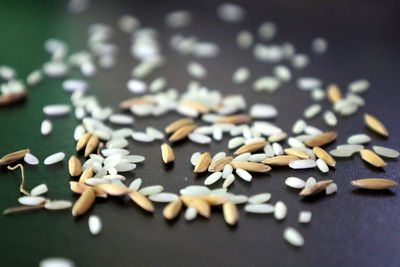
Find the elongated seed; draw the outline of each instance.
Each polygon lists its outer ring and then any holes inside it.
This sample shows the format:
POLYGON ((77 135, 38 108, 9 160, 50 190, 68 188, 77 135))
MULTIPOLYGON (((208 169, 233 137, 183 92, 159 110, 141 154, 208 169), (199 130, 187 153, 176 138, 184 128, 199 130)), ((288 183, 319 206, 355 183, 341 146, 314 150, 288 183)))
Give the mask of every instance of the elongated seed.
POLYGON ((170 202, 163 210, 163 214, 165 218, 169 220, 173 220, 178 215, 180 211, 182 206, 182 202, 179 200, 175 200, 177 201, 170 202))
POLYGON ((93 177, 93 168, 94 167, 90 166, 81 174, 79 181, 79 183, 85 184, 86 180, 93 177))
POLYGON ((334 103, 342 99, 342 95, 340 90, 338 86, 336 84, 332 84, 327 87, 327 92, 328 98, 330 102, 334 103))
POLYGON ((329 184, 333 183, 333 180, 323 180, 325 181, 320 181, 310 186, 306 186, 299 194, 301 196, 308 196, 316 194, 324 190, 329 184))
POLYGON ((86 190, 90 188, 93 188, 95 191, 96 197, 98 197, 107 198, 108 196, 106 193, 98 188, 92 187, 83 183, 79 183, 75 181, 70 181, 70 190, 78 194, 81 194, 86 190))
POLYGON ((294 156, 300 159, 309 159, 310 157, 309 155, 302 151, 294 148, 287 148, 285 149, 284 150, 284 151, 287 155, 294 156))
POLYGON ((196 164, 194 170, 195 173, 205 172, 208 168, 210 164, 211 160, 211 156, 209 152, 202 153, 196 164))
POLYGON ((249 152, 252 153, 262 149, 267 145, 268 145, 268 142, 253 142, 255 143, 250 143, 242 146, 234 152, 234 155, 238 155, 249 152))
POLYGON ((101 184, 94 187, 97 189, 101 189, 99 190, 103 191, 109 195, 116 196, 124 195, 124 194, 128 193, 128 189, 116 184, 101 184))
POLYGON ((210 205, 205 201, 199 198, 192 196, 181 196, 180 198, 183 203, 188 207, 195 207, 199 214, 207 218, 210 216, 210 205))
POLYGON ((187 125, 183 126, 175 131, 169 138, 170 143, 171 142, 175 142, 183 139, 187 137, 197 126, 198 125, 194 125, 190 124, 192 125, 187 125))
POLYGON ((165 129, 165 131, 167 134, 172 133, 186 125, 192 124, 193 123, 193 119, 189 118, 185 118, 172 122, 174 123, 169 124, 165 129))
POLYGON ((82 172, 82 167, 80 162, 78 158, 72 155, 69 160, 69 164, 68 162, 69 168, 69 172, 71 176, 77 176, 81 174, 82 172))
POLYGON ((247 115, 243 114, 238 114, 240 115, 236 115, 224 117, 217 120, 216 121, 215 123, 224 123, 239 124, 246 123, 251 121, 251 117, 247 115))
POLYGON ((371 115, 366 113, 365 115, 364 113, 364 120, 368 128, 369 128, 379 134, 386 137, 390 135, 389 134, 385 126, 375 117, 371 115))
POLYGON ((233 168, 234 169, 242 169, 249 172, 267 172, 271 170, 271 167, 267 165, 259 163, 251 162, 243 162, 238 161, 234 162, 230 162, 230 164, 233 168))
POLYGON ((336 163, 336 161, 323 149, 319 147, 315 147, 314 146, 313 151, 317 157, 324 161, 327 164, 332 167, 335 167, 336 163))
POLYGON ((218 159, 211 163, 208 169, 209 172, 215 172, 223 170, 225 166, 226 165, 230 162, 232 161, 233 157, 223 157, 225 158, 218 159))
POLYGON ((21 150, 14 152, 10 153, 4 156, 0 159, 0 165, 6 165, 22 159, 24 158, 26 154, 30 152, 30 150, 28 149, 23 149, 25 150, 21 150))
POLYGON ((165 164, 169 163, 173 161, 174 161, 174 154, 173 149, 167 144, 165 143, 161 145, 162 158, 165 164))
POLYGON ((99 140, 97 136, 95 135, 91 135, 86 145, 84 156, 87 157, 94 151, 95 151, 97 147, 99 144, 99 140))
POLYGON ((375 153, 372 151, 368 149, 362 149, 360 152, 362 159, 367 162, 376 167, 383 167, 387 166, 387 163, 380 157, 375 153))
POLYGON ((305 142, 305 145, 310 146, 308 147, 322 146, 331 142, 336 139, 337 135, 337 133, 335 132, 325 132, 305 142))
POLYGON ((83 192, 79 198, 75 203, 72 210, 72 215, 75 216, 84 215, 82 214, 86 213, 93 204, 95 199, 95 192, 92 188, 88 188, 83 192))
POLYGON ((86 133, 82 135, 79 139, 76 146, 76 150, 78 151, 84 148, 87 144, 89 140, 92 135, 90 133, 86 133))
POLYGON ((268 158, 262 161, 263 164, 265 164, 279 166, 285 166, 289 165, 290 162, 294 161, 299 160, 299 158, 295 156, 285 155, 281 155, 283 156, 279 156, 268 158))
POLYGON ((223 204, 223 211, 224 219, 227 224, 232 225, 232 226, 236 224, 239 218, 239 214, 236 205, 231 202, 225 202, 227 203, 223 204))
POLYGON ((390 188, 398 185, 395 181, 387 179, 377 178, 368 178, 366 179, 360 179, 351 181, 351 184, 354 186, 365 189, 378 190, 382 190, 390 188))
POLYGON ((147 198, 143 195, 138 192, 134 191, 130 191, 128 195, 136 204, 145 210, 149 212, 153 212, 154 210, 154 208, 152 202, 147 198))

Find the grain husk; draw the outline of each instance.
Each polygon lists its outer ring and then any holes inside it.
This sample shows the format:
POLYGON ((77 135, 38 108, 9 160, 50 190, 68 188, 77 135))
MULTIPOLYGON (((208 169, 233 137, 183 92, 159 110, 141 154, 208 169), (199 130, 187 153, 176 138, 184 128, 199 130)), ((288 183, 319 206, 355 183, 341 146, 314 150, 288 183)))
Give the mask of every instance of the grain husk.
POLYGON ((325 132, 305 142, 305 145, 311 147, 319 146, 319 147, 327 144, 331 142, 336 139, 337 135, 337 133, 335 132, 325 132))
POLYGON ((307 196, 314 195, 324 190, 329 184, 333 183, 333 180, 322 180, 324 181, 320 181, 311 186, 307 187, 306 187, 298 194, 301 196, 307 196))
POLYGON ((182 100, 178 103, 183 106, 189 107, 196 110, 201 113, 209 113, 209 108, 196 102, 186 100, 182 100))
POLYGON ((87 157, 94 151, 95 151, 97 147, 99 144, 99 140, 97 136, 96 135, 92 135, 89 139, 86 145, 84 156, 87 157))
POLYGON ((363 149, 360 151, 361 157, 362 159, 367 162, 376 167, 383 167, 387 166, 387 163, 373 151, 368 149, 363 149))
POLYGON ((70 175, 74 177, 80 175, 82 172, 82 168, 81 163, 78 158, 73 155, 70 158, 68 163, 69 167, 69 171, 70 175))
POLYGON ((85 147, 86 147, 87 144, 89 140, 92 135, 90 133, 86 133, 82 135, 79 139, 76 146, 76 150, 79 151, 85 147))
POLYGON ((0 165, 6 165, 22 159, 24 158, 26 154, 30 152, 30 150, 28 149, 25 149, 10 153, 4 156, 0 159, 0 165))
POLYGON ((323 149, 319 147, 313 147, 313 151, 316 156, 322 160, 328 165, 332 167, 335 167, 336 163, 336 161, 323 149))
POLYGON ((342 99, 342 94, 339 87, 335 84, 330 84, 327 88, 327 95, 330 102, 334 103, 342 99))
POLYGON ((166 127, 165 130, 165 131, 167 134, 172 133, 176 131, 186 125, 189 125, 193 123, 193 119, 189 118, 183 118, 173 122, 166 127))
POLYGON ((232 162, 228 163, 234 168, 232 169, 242 169, 248 172, 267 172, 271 170, 271 167, 267 165, 261 163, 251 162, 245 162, 235 161, 237 162, 232 162))
POLYGON ((255 143, 246 144, 242 146, 234 152, 234 155, 237 155, 249 152, 252 153, 258 151, 262 149, 267 145, 268 145, 268 142, 253 142, 255 143))
POLYGON ((173 220, 179 213, 182 207, 182 203, 180 200, 176 200, 176 201, 171 202, 167 205, 165 207, 163 210, 163 214, 166 219, 169 220, 173 220))
POLYGON ((114 196, 118 196, 125 195, 129 191, 127 188, 120 186, 116 184, 102 184, 95 186, 95 188, 105 192, 106 194, 114 196))
POLYGON ((289 165, 289 163, 293 161, 300 160, 298 157, 289 155, 283 155, 281 156, 277 156, 269 158, 266 159, 262 161, 263 164, 267 164, 275 166, 285 166, 289 165))
POLYGON ((72 209, 72 215, 74 216, 78 216, 82 215, 88 211, 93 204, 96 196, 95 197, 95 193, 94 189, 90 188, 87 188, 81 195, 77 201, 75 203, 72 209))
POLYGON ((209 218, 210 214, 210 205, 205 201, 197 197, 191 196, 181 196, 180 199, 187 207, 192 207, 196 208, 197 212, 204 217, 209 218))
POLYGON ((209 205, 214 206, 220 205, 224 203, 228 200, 227 197, 218 195, 208 195, 204 196, 197 196, 198 198, 203 200, 207 202, 209 205))
POLYGON ((353 186, 365 189, 377 190, 381 190, 388 189, 395 186, 399 186, 398 185, 395 181, 389 179, 375 178, 366 178, 368 179, 364 179, 352 180, 351 183, 353 186))
POLYGON ((161 150, 163 162, 166 164, 171 162, 174 161, 174 154, 173 149, 167 144, 165 143, 161 145, 161 150))
POLYGON ((70 188, 74 193, 81 194, 86 190, 90 188, 92 188, 95 190, 96 196, 97 197, 107 198, 108 196, 106 193, 98 188, 95 188, 91 186, 87 185, 83 183, 79 183, 75 181, 70 181, 70 188))
POLYGON ((386 128, 383 124, 382 122, 381 122, 375 117, 369 114, 365 113, 364 116, 364 120, 368 128, 381 135, 387 137, 389 136, 389 134, 386 128))
POLYGON ((235 115, 223 117, 215 121, 217 122, 214 123, 223 123, 238 124, 247 123, 251 121, 251 117, 245 114, 238 114, 240 115, 235 115))
POLYGON ((284 149, 285 154, 292 156, 298 157, 300 159, 309 159, 310 157, 310 156, 302 151, 299 150, 294 148, 288 148, 284 149))
POLYGON ((208 168, 210 164, 211 160, 211 156, 209 152, 206 152, 201 155, 196 164, 194 170, 195 173, 198 173, 205 172, 208 168))
POLYGON ((232 226, 236 224, 239 218, 239 214, 236 205, 231 202, 225 202, 223 206, 223 211, 224 219, 226 223, 232 226))
POLYGON ((145 210, 149 212, 153 212, 154 211, 154 207, 152 203, 148 198, 136 191, 130 191, 128 195, 136 204, 145 210))
POLYGON ((169 138, 168 140, 171 142, 175 142, 183 139, 187 137, 197 126, 198 125, 191 124, 189 125, 187 125, 183 126, 175 131, 169 138))
POLYGON ((216 160, 210 164, 209 168, 208 166, 208 171, 211 172, 217 172, 223 170, 226 164, 230 163, 232 161, 233 157, 229 156, 227 157, 226 157, 216 160))
POLYGON ((79 183, 85 184, 86 180, 93 177, 93 168, 94 167, 90 166, 81 174, 79 181, 79 183))

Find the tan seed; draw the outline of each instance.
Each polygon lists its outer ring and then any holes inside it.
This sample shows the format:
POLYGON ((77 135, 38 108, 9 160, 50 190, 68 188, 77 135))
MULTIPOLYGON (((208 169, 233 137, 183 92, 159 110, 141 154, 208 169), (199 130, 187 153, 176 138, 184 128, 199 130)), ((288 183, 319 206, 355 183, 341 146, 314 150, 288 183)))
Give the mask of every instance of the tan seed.
POLYGON ((79 198, 75 203, 72 209, 72 215, 75 216, 84 215, 82 214, 86 213, 93 204, 95 199, 95 192, 92 188, 88 188, 83 192, 79 198))
POLYGON ((92 135, 89 139, 86 146, 84 156, 87 157, 94 151, 95 151, 97 147, 99 144, 99 140, 97 136, 96 135, 92 135))
POLYGON ((171 162, 174 161, 174 154, 173 149, 167 144, 165 143, 161 145, 161 150, 163 162, 166 164, 171 162))
POLYGON ((279 142, 285 139, 286 139, 287 135, 285 132, 278 132, 280 133, 271 134, 273 135, 269 136, 268 141, 271 142, 279 142))
POLYGON ((92 135, 90 133, 86 133, 82 135, 79 139, 76 146, 76 150, 79 151, 85 147, 86 147, 87 144, 89 140, 92 135))
POLYGON ((22 159, 24 158, 26 154, 30 152, 30 150, 28 149, 23 149, 25 150, 21 150, 14 152, 10 153, 4 156, 0 159, 0 165, 6 165, 22 159))
POLYGON ((70 158, 68 163, 69 167, 69 172, 72 177, 77 176, 81 174, 82 172, 82 167, 80 162, 78 158, 73 155, 70 158))
POLYGON ((299 158, 295 156, 287 155, 283 155, 281 156, 277 156, 269 158, 266 159, 262 161, 263 164, 267 164, 277 166, 285 166, 289 165, 290 162, 297 160, 299 160, 299 158))
POLYGON ((387 163, 380 157, 374 152, 368 149, 362 149, 360 152, 362 159, 367 162, 376 167, 383 167, 387 166, 387 163))
POLYGON ((305 145, 310 146, 308 147, 322 146, 331 142, 336 139, 337 135, 337 133, 335 132, 325 132, 305 142, 305 145))
POLYGON ((292 156, 298 157, 300 159, 309 159, 310 157, 309 155, 300 150, 293 148, 287 148, 285 149, 284 150, 285 154, 292 156))
POLYGON ((205 172, 208 168, 210 164, 211 160, 211 156, 209 152, 206 152, 201 155, 196 164, 194 170, 195 173, 198 173, 205 172))
POLYGON ((225 157, 217 160, 211 163, 212 164, 208 167, 208 171, 211 172, 215 172, 223 170, 223 169, 225 166, 227 164, 232 161, 233 157, 232 157, 228 156, 230 157, 225 157))
POLYGON ((237 161, 233 162, 228 163, 235 169, 241 168, 242 169, 249 172, 267 172, 271 170, 271 167, 267 165, 259 163, 253 162, 240 162, 237 161))
POLYGON ((193 123, 193 119, 189 118, 184 118, 177 120, 170 124, 165 128, 165 131, 167 134, 172 133, 176 131, 186 125, 192 124, 193 123))
POLYGON ((364 113, 364 120, 368 128, 369 128, 379 134, 386 137, 390 135, 389 134, 385 126, 375 117, 371 115, 366 113, 365 115, 364 113))
POLYGON ((209 205, 214 206, 220 205, 226 202, 227 202, 228 199, 224 196, 212 195, 207 195, 205 196, 196 196, 199 198, 203 200, 209 204, 209 205))
POLYGON ((25 91, 6 94, 4 94, 0 95, 0 106, 5 106, 13 104, 23 100, 24 99, 25 99, 27 92, 24 90, 25 91))
POLYGON ((232 226, 236 224, 239 218, 239 214, 237 208, 235 204, 231 202, 226 202, 223 206, 223 211, 224 219, 227 224, 232 225, 232 226))
POLYGON ((267 142, 253 142, 255 143, 246 144, 242 146, 234 152, 234 155, 237 155, 249 152, 252 153, 262 149, 269 143, 267 142))
POLYGON ((180 211, 182 206, 182 203, 179 199, 168 204, 163 210, 163 214, 165 218, 169 220, 173 220, 178 215, 180 211))
POLYGON ((215 121, 217 122, 214 123, 224 123, 239 124, 246 123, 251 121, 251 117, 247 115, 243 114, 238 114, 240 115, 236 115, 223 117, 215 121))
POLYGON ((80 175, 79 183, 81 183, 85 184, 86 180, 93 177, 93 168, 94 167, 90 166, 82 173, 81 177, 80 175))
POLYGON ((209 108, 196 102, 184 100, 182 100, 178 103, 183 106, 189 107, 196 110, 201 113, 209 113, 209 108))
POLYGON ((108 196, 106 193, 98 188, 95 188, 91 186, 87 185, 83 183, 79 183, 75 181, 70 181, 70 188, 74 193, 81 194, 86 190, 90 188, 92 188, 95 190, 96 196, 96 197, 107 198, 108 196))
POLYGON ((121 102, 119 105, 120 108, 123 109, 128 109, 133 106, 139 104, 154 104, 154 101, 149 99, 139 97, 135 97, 121 102))
POLYGON ((145 210, 149 212, 153 212, 154 211, 154 207, 151 201, 143 195, 138 192, 134 191, 130 191, 128 195, 136 204, 145 210))
POLYGON ((190 124, 192 125, 186 125, 182 127, 177 130, 169 137, 169 141, 171 142, 175 142, 183 139, 187 137, 197 126, 198 125, 194 125, 190 124))
POLYGON ((196 208, 197 212, 204 217, 209 218, 211 210, 210 209, 210 205, 205 201, 199 198, 192 196, 181 196, 180 198, 183 203, 188 207, 192 207, 196 208))
POLYGON ((124 194, 128 193, 128 189, 124 187, 114 184, 101 184, 94 187, 97 189, 99 189, 109 195, 115 196, 126 195, 124 194))
POLYGON ((320 181, 311 186, 307 187, 306 187, 298 194, 301 196, 307 196, 314 195, 324 190, 325 190, 326 187, 334 181, 332 180, 322 180, 324 181, 320 181))
POLYGON ((328 98, 330 102, 334 103, 342 99, 342 94, 340 89, 336 84, 332 84, 327 87, 327 92, 328 98))
POLYGON ((313 150, 314 154, 319 158, 322 160, 328 165, 332 167, 335 167, 336 163, 336 161, 323 149, 319 147, 314 147, 313 150))
POLYGON ((382 190, 390 188, 398 185, 395 181, 387 179, 377 178, 369 178, 367 179, 360 179, 351 181, 351 184, 354 186, 365 189, 378 190, 382 190))

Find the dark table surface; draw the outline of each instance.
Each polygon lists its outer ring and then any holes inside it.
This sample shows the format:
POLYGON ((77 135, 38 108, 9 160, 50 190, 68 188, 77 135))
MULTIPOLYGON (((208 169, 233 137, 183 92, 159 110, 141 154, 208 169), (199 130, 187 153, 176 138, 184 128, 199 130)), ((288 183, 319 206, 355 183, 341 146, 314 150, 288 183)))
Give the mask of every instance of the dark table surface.
MULTIPOLYGON (((158 29, 169 64, 146 80, 165 75, 171 85, 182 91, 190 79, 185 71, 186 65, 193 58, 179 55, 168 47, 168 39, 176 30, 168 29, 163 23, 165 13, 178 9, 188 9, 194 13, 194 23, 180 32, 215 42, 223 48, 218 58, 199 60, 210 70, 204 85, 229 93, 235 92, 245 95, 249 103, 273 103, 281 112, 275 122, 287 132, 305 108, 312 103, 308 94, 296 89, 295 78, 304 76, 319 77, 326 83, 334 82, 344 88, 351 81, 358 78, 368 78, 371 83, 371 90, 365 94, 366 105, 356 115, 339 120, 337 128, 339 135, 333 146, 345 142, 348 135, 367 132, 372 138, 372 144, 400 149, 400 129, 399 124, 400 10, 398 1, 242 1, 249 14, 243 23, 235 25, 222 24, 215 15, 216 1, 94 1, 86 13, 76 16, 66 13, 64 1, 0 1, 0 63, 15 66, 21 79, 49 59, 43 48, 43 41, 52 37, 66 40, 72 51, 85 49, 87 26, 97 21, 115 26, 120 14, 136 15, 144 24, 158 29), (234 44, 236 33, 244 28, 254 32, 263 20, 275 21, 280 29, 275 42, 292 41, 298 50, 311 55, 311 65, 304 70, 296 71, 292 82, 284 86, 275 94, 256 94, 249 83, 243 86, 236 86, 229 81, 233 70, 240 66, 249 66, 254 78, 271 73, 272 65, 256 62, 249 51, 240 52, 234 44), (386 140, 365 129, 362 120, 362 112, 370 112, 381 118, 388 127, 391 136, 386 140), (316 56, 310 50, 310 40, 320 35, 329 41, 328 53, 316 56)), ((167 223, 161 215, 162 205, 157 205, 154 215, 146 214, 127 199, 112 198, 105 201, 98 201, 88 214, 77 219, 72 217, 69 210, 57 212, 41 210, 0 217, 0 266, 35 266, 43 258, 57 256, 70 258, 79 266, 349 266, 400 266, 400 214, 398 189, 381 192, 366 192, 353 189, 349 182, 353 178, 382 177, 400 181, 398 160, 388 160, 389 165, 382 170, 369 167, 356 155, 349 159, 339 159, 335 170, 323 175, 316 170, 295 171, 280 167, 267 175, 259 175, 249 184, 238 180, 230 191, 248 195, 267 191, 272 193, 272 203, 282 199, 288 206, 288 217, 279 223, 270 215, 246 215, 241 207, 238 227, 231 228, 225 224, 220 210, 216 209, 209 220, 199 218, 189 223, 181 217, 174 223, 167 223), (284 178, 294 175, 305 179, 310 176, 334 179, 340 190, 333 196, 301 200, 296 193, 283 185, 284 178), (281 237, 285 226, 293 226, 301 232, 306 240, 303 248, 290 247, 281 237), (88 232, 87 219, 91 213, 101 216, 104 228, 100 235, 94 237, 88 232), (297 222, 298 211, 306 208, 314 212, 311 224, 301 225, 297 222)), ((0 109, 0 155, 27 147, 42 161, 48 155, 62 150, 69 156, 75 153, 72 135, 77 122, 73 116, 53 119, 54 131, 48 138, 40 135, 40 123, 45 117, 41 110, 44 105, 55 103, 69 103, 69 96, 61 88, 62 79, 46 79, 42 84, 30 90, 28 99, 24 104, 0 109)), ((175 147, 176 161, 172 169, 164 169, 160 158, 159 143, 143 144, 131 141, 129 147, 132 152, 146 156, 146 161, 128 175, 128 182, 137 177, 143 177, 144 185, 163 184, 166 191, 175 192, 189 184, 202 184, 205 175, 195 176, 188 161, 194 151, 218 152, 226 148, 228 136, 221 142, 206 146, 185 142, 175 147)), ((90 92, 98 96, 101 104, 116 108, 119 101, 132 95, 125 88, 131 69, 137 62, 129 54, 129 36, 116 31, 115 41, 120 47, 116 69, 100 72, 90 80, 90 92)), ((26 187, 30 189, 37 184, 45 183, 49 186, 48 198, 76 200, 76 196, 70 192, 66 159, 63 163, 52 166, 26 166, 26 187)), ((0 210, 17 205, 20 172, 11 172, 2 168, 0 174, 0 210)), ((134 129, 143 130, 146 125, 154 125, 161 129, 179 116, 172 114, 159 118, 136 119, 134 129)), ((327 130, 320 116, 310 121, 311 125, 327 130)))

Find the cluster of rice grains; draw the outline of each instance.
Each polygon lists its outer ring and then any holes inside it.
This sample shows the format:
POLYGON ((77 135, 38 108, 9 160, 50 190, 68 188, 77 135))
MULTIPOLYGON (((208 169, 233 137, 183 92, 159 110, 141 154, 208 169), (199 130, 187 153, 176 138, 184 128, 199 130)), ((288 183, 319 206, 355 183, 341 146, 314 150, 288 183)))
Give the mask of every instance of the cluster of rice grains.
MULTIPOLYGON (((338 116, 349 116, 357 112, 364 104, 361 94, 369 88, 369 81, 361 79, 350 83, 346 95, 336 84, 330 84, 324 90, 321 79, 311 77, 299 78, 296 83, 300 90, 310 92, 314 103, 303 112, 303 117, 295 121, 291 130, 286 132, 278 126, 265 120, 276 118, 279 112, 272 104, 256 103, 248 108, 245 97, 239 94, 223 95, 219 90, 210 90, 199 82, 208 76, 205 66, 196 61, 191 61, 186 68, 188 75, 193 78, 184 93, 169 87, 166 77, 158 77, 151 81, 145 80, 153 71, 166 65, 168 60, 162 54, 157 29, 143 27, 136 17, 125 15, 118 20, 118 29, 131 36, 131 55, 140 62, 132 69, 132 76, 127 82, 127 89, 137 96, 130 99, 124 99, 120 104, 121 113, 115 113, 113 108, 101 106, 95 96, 85 94, 90 85, 82 79, 64 79, 63 89, 71 94, 72 107, 68 104, 53 104, 43 107, 43 112, 49 119, 44 120, 41 126, 41 134, 50 135, 53 127, 50 118, 67 115, 73 111, 77 120, 81 122, 75 129, 74 138, 77 142, 76 148, 87 159, 83 164, 75 155, 69 156, 69 174, 78 180, 69 182, 71 190, 80 195, 72 208, 72 216, 84 215, 95 202, 96 198, 118 197, 126 195, 135 203, 148 212, 154 212, 153 202, 164 202, 163 214, 166 219, 173 220, 185 205, 184 219, 193 220, 199 214, 207 219, 211 215, 211 206, 221 206, 224 219, 228 225, 235 225, 239 218, 238 205, 244 205, 244 212, 264 214, 272 213, 277 220, 284 220, 289 209, 282 200, 270 205, 271 193, 263 192, 250 196, 228 192, 230 185, 239 179, 247 183, 252 181, 254 173, 273 173, 274 168, 309 169, 316 168, 324 174, 336 167, 335 157, 349 157, 358 152, 367 163, 379 168, 388 165, 381 157, 396 158, 400 155, 396 150, 379 146, 372 146, 373 151, 363 146, 372 140, 368 135, 361 133, 348 137, 348 143, 329 151, 325 149, 339 135, 332 130, 324 131, 310 124, 306 121, 321 114, 327 128, 332 129, 338 124, 338 116), (190 185, 181 189, 179 193, 164 192, 163 185, 153 185, 142 187, 142 178, 135 179, 127 186, 124 182, 127 178, 119 173, 133 171, 138 163, 146 160, 143 156, 131 154, 127 147, 130 139, 145 143, 163 140, 160 156, 165 164, 170 164, 175 158, 173 148, 175 142, 186 139, 198 144, 210 144, 215 141, 221 141, 226 134, 231 136, 226 150, 215 154, 195 152, 188 161, 194 168, 194 173, 210 173, 202 185, 190 185), (150 126, 141 131, 133 130, 134 117, 160 116, 170 112, 176 112, 184 117, 169 124, 163 131, 150 126), (211 190, 208 186, 221 183, 221 188, 211 190), (326 104, 320 104, 325 100, 332 106, 324 111, 326 104)), ((85 78, 95 75, 98 67, 111 70, 117 63, 118 48, 112 41, 113 27, 98 23, 90 26, 88 32, 88 50, 68 53, 67 43, 53 38, 45 42, 45 48, 51 55, 51 60, 27 76, 26 83, 29 87, 37 85, 45 77, 66 77, 70 69, 77 68, 85 78)), ((305 68, 311 61, 306 54, 296 52, 295 46, 291 43, 275 44, 271 43, 278 30, 274 22, 263 22, 255 35, 246 29, 237 34, 237 45, 240 50, 252 49, 255 60, 274 64, 273 74, 255 78, 252 84, 254 91, 272 93, 292 80, 292 71, 305 68)), ((205 59, 218 57, 222 49, 216 44, 176 33, 171 36, 170 43, 172 50, 183 56, 205 59)), ((298 190, 301 197, 306 197, 324 192, 328 195, 335 193, 338 187, 332 179, 320 180, 310 177, 306 180, 296 177, 289 177, 281 183, 298 190)), ((1 90, 0 104, 9 104, 26 96, 25 84, 16 78, 16 72, 8 66, 0 66, 1 90)), ((21 192, 26 195, 18 200, 24 207, 4 211, 8 213, 19 209, 40 208, 55 209, 68 208, 72 205, 67 201, 52 201, 39 196, 47 191, 46 185, 40 185, 28 193, 21 183, 21 192)), ((246 17, 244 8, 228 3, 219 6, 217 12, 220 19, 227 23, 238 23, 246 17)), ((165 22, 168 27, 178 30, 193 22, 193 15, 188 11, 176 11, 166 15, 165 22)), ((368 189, 385 189, 398 185, 394 181, 381 178, 351 180, 353 186, 368 189)), ((5 165, 24 158, 27 164, 40 164, 38 159, 24 150, 7 155, 0 160, 1 165, 5 165)), ((384 125, 372 115, 364 114, 366 127, 385 137, 389 135, 384 125)), ((292 227, 287 227, 282 236, 293 246, 301 246, 305 243, 302 235, 292 227)), ((231 75, 232 82, 238 85, 248 82, 252 77, 249 68, 241 66, 231 75)), ((321 54, 327 50, 327 41, 317 37, 310 45, 314 53, 321 54)), ((102 227, 100 218, 94 215, 89 218, 89 227, 92 234, 98 234, 102 227)), ((63 160, 66 154, 59 152, 45 158, 44 164, 49 165, 63 160)), ((299 223, 308 223, 311 219, 311 211, 304 210, 299 212, 299 223)))

